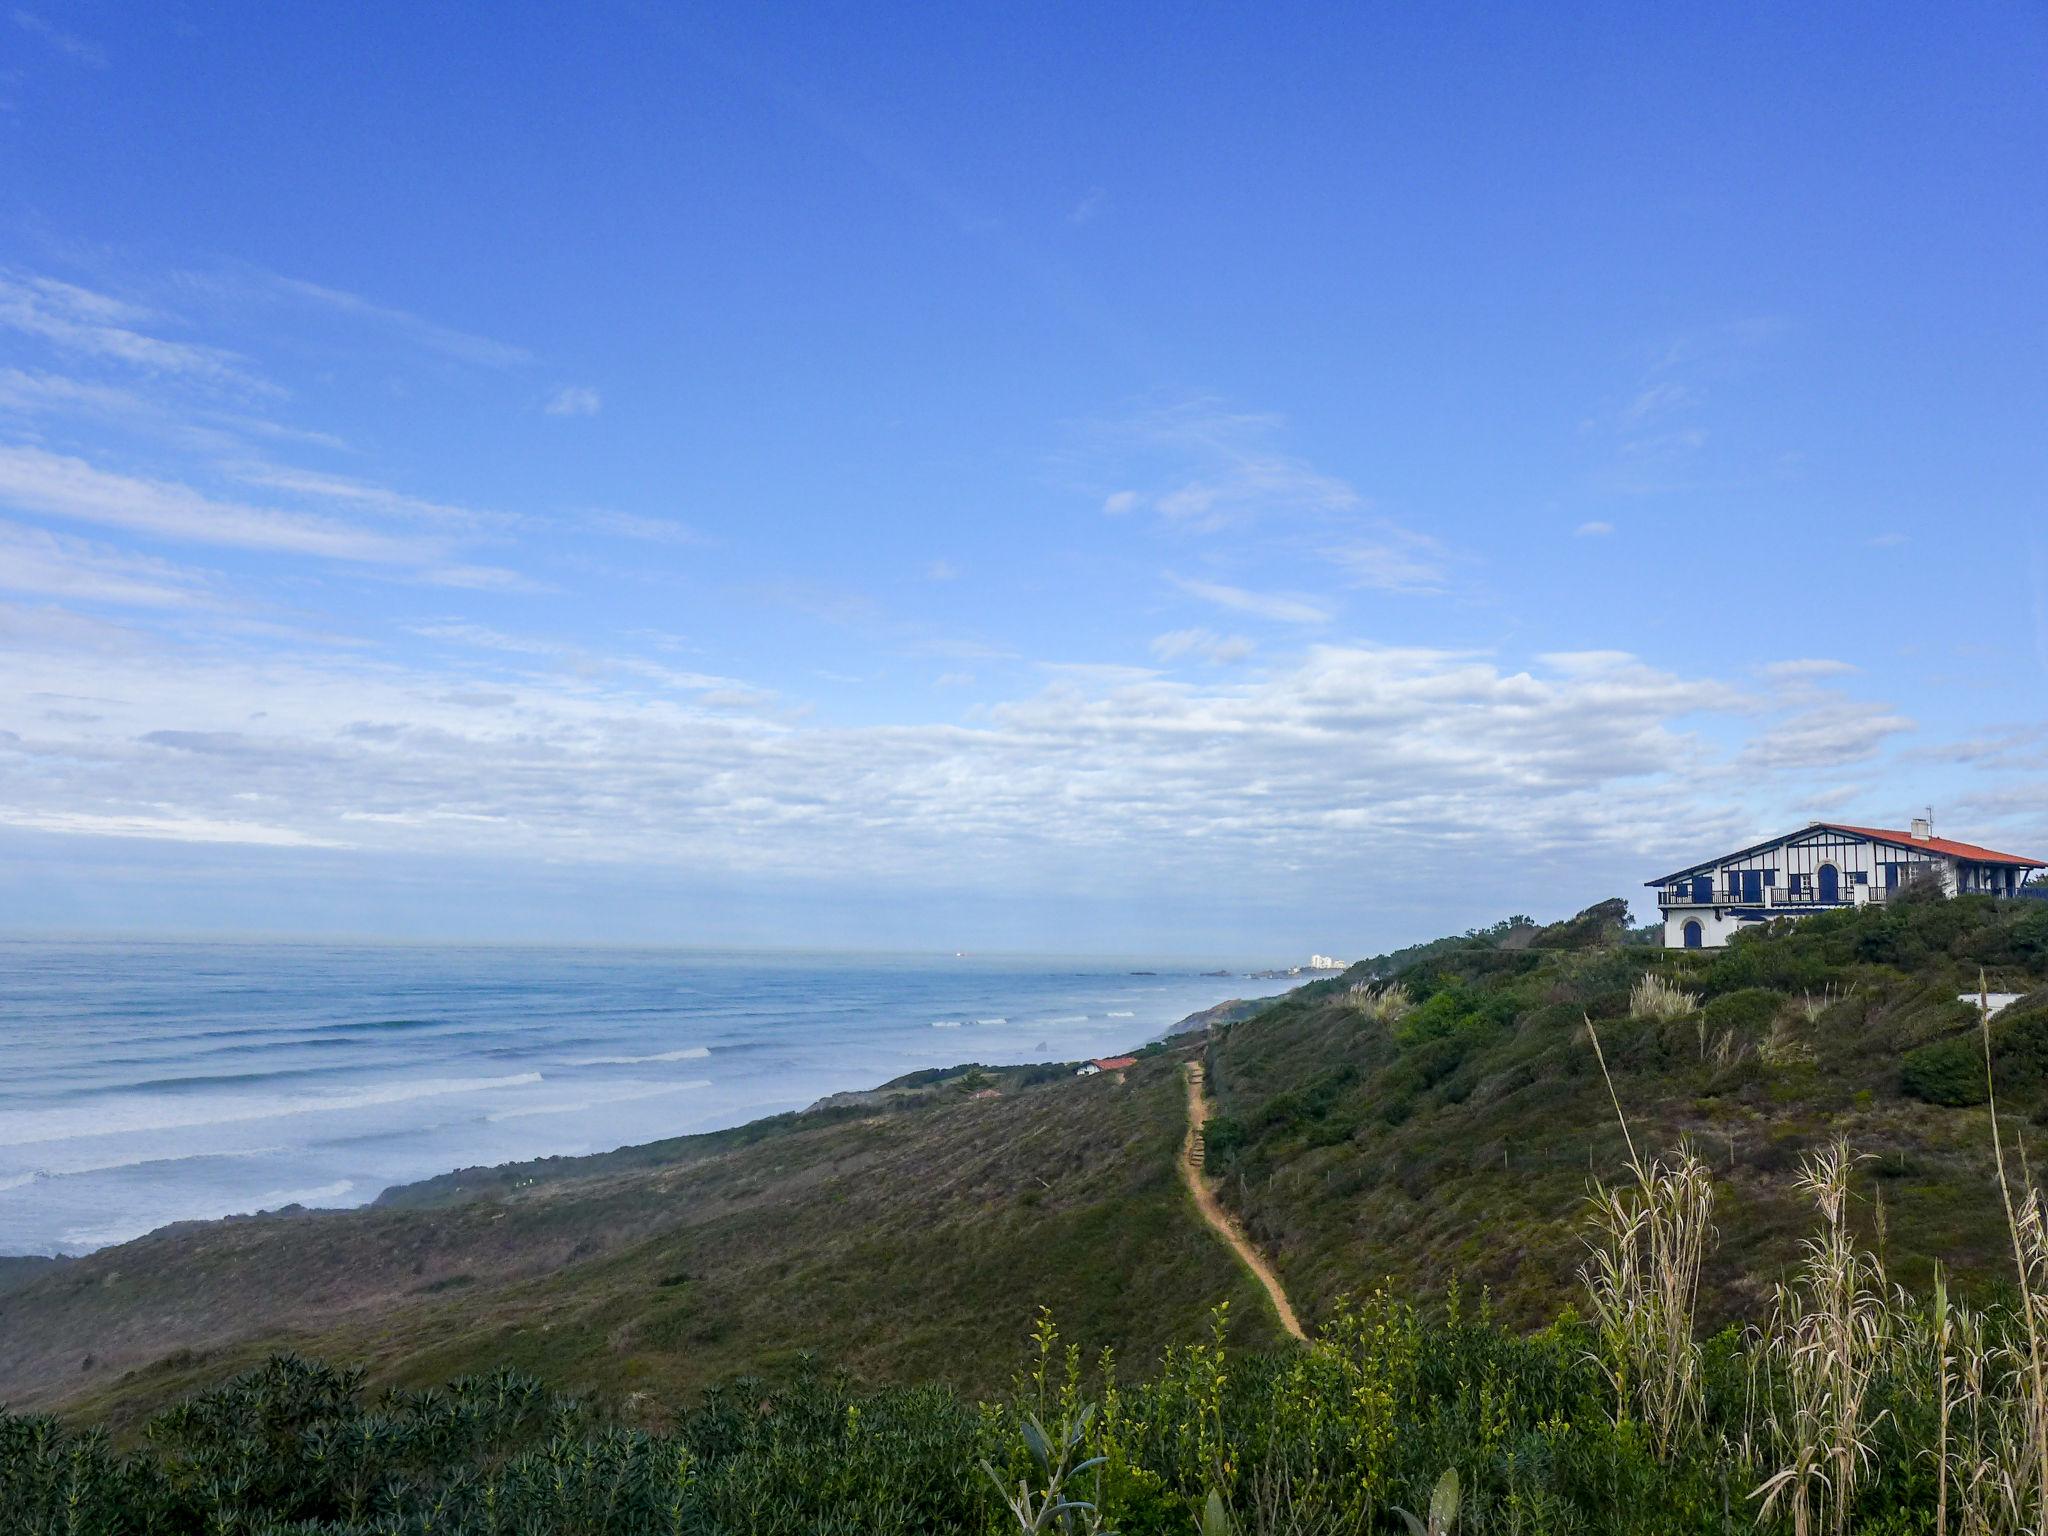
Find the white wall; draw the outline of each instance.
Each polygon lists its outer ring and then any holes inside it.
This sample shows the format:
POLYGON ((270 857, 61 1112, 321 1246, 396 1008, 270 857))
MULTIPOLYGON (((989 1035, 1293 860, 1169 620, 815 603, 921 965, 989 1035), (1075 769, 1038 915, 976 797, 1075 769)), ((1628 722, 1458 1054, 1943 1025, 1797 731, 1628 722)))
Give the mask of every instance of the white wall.
MULTIPOLYGON (((1701 922, 1703 947, 1721 948, 1739 928, 1754 925, 1735 918, 1725 910, 1730 875, 1746 870, 1776 871, 1775 885, 1763 888, 1763 907, 1772 917, 1805 915, 1830 908, 1788 900, 1791 875, 1799 873, 1808 892, 1817 891, 1821 866, 1832 863, 1838 872, 1841 895, 1859 906, 1884 895, 1884 866, 1891 863, 1925 864, 1939 872, 1946 894, 1955 895, 1960 881, 1955 861, 1926 852, 1889 845, 1826 829, 1812 829, 1738 859, 1729 859, 1701 872, 1711 883, 1710 905, 1699 907, 1677 907, 1665 911, 1665 946, 1683 948, 1685 921, 1701 922)), ((1909 882, 1917 871, 1901 874, 1901 886, 1909 882)))

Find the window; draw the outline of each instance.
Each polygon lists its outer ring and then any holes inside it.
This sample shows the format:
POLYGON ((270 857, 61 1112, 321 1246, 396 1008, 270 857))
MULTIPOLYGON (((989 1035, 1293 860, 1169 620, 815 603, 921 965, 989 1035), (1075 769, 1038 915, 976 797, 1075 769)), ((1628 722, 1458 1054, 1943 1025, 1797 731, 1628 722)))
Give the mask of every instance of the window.
POLYGON ((1805 876, 1797 871, 1788 875, 1788 889, 1791 894, 1796 895, 1800 894, 1804 889, 1805 876))

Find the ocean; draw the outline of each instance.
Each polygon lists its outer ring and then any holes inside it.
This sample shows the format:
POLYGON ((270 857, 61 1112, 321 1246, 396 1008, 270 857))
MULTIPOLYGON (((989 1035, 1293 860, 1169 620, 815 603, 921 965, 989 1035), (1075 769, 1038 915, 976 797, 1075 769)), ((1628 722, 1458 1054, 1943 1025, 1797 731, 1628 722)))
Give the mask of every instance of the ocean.
POLYGON ((931 1066, 1078 1059, 1138 1046, 1187 1014, 1231 997, 1271 995, 1290 982, 1204 975, 1188 963, 963 957, 813 955, 604 948, 0 940, 0 1254, 85 1253, 170 1223, 287 1206, 341 1207, 368 1202, 386 1187, 462 1167, 551 1155, 575 1155, 736 1124, 931 1066))

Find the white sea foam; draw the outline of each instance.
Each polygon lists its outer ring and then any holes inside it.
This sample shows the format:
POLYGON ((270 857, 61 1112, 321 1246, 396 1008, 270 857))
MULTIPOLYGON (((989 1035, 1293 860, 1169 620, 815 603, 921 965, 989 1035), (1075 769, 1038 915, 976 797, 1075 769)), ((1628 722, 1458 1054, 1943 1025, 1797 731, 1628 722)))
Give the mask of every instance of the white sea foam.
POLYGON ((629 1065, 699 1059, 707 1058, 711 1054, 708 1047, 699 1045, 656 1054, 642 1055, 619 1055, 578 1058, 568 1062, 569 1066, 629 1065))
POLYGON ((974 1022, 982 1026, 1003 1026, 1009 1024, 1007 1018, 1001 1017, 993 1017, 995 1018, 979 1019, 974 1022))
POLYGON ((962 1020, 936 1020, 931 1022, 931 1027, 937 1029, 962 1028, 962 1020))
POLYGON ((544 1080, 538 1071, 496 1077, 388 1083, 355 1091, 262 1098, 215 1096, 190 1099, 132 1096, 107 1100, 88 1108, 0 1113, 0 1145, 26 1145, 119 1134, 181 1129, 262 1120, 304 1114, 329 1114, 445 1095, 465 1094, 533 1084, 544 1080))
POLYGON ((570 1101, 559 1101, 504 1110, 485 1117, 488 1122, 495 1123, 536 1116, 584 1112, 604 1106, 641 1100, 712 1086, 707 1078, 625 1090, 614 1094, 596 1096, 570 1101))
POLYGON ((1084 1023, 1088 1021, 1089 1016, 1085 1013, 1071 1016, 1053 1018, 1046 1021, 1049 1025, 1068 1025, 1084 1023))
POLYGON ((1134 1011, 1111 1011, 1106 1014, 1106 1018, 1115 1019, 1131 1018, 1135 1016, 1134 1011))
POLYGON ((43 1166, 13 1175, 0 1176, 0 1192, 22 1187, 33 1182, 153 1166, 204 1162, 220 1159, 265 1157, 284 1154, 291 1150, 281 1144, 253 1148, 200 1152, 175 1155, 143 1153, 94 1161, 66 1162, 43 1166))

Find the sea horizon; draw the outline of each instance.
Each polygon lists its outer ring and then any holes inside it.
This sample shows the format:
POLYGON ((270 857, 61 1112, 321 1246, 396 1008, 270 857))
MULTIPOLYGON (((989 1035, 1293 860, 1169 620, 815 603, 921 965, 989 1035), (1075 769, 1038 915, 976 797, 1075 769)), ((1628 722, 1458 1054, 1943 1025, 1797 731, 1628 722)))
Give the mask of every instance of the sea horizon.
POLYGON ((1247 976, 1259 963, 1152 956, 1055 955, 622 945, 83 935, 0 938, 0 1256, 73 1255, 130 1240, 168 1224, 285 1208, 362 1206, 388 1188, 464 1167, 591 1153, 741 1124, 934 1066, 1080 1060, 1138 1047, 1189 1014, 1233 997, 1273 995, 1300 978, 1247 976))

